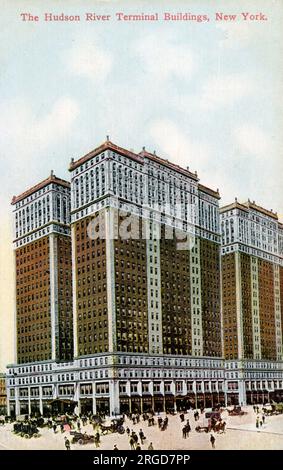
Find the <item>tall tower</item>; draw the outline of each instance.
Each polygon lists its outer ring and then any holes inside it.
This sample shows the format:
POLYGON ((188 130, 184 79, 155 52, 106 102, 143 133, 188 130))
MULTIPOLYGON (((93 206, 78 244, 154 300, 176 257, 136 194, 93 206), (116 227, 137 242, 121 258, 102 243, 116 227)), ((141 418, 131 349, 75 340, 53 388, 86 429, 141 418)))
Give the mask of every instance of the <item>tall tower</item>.
POLYGON ((220 270, 219 193, 200 184, 197 175, 144 150, 138 154, 119 147, 108 140, 96 149, 70 165, 72 198, 71 222, 73 247, 74 317, 75 356, 84 356, 107 352, 221 357, 220 270), (104 236, 96 236, 99 224, 104 230, 104 236), (184 243, 186 236, 188 243, 184 243))
POLYGON ((62 361, 71 359, 73 355, 72 285, 70 218, 70 183, 58 178, 52 172, 48 178, 18 196, 14 196, 12 200, 14 219, 14 246, 16 293, 16 351, 18 364, 52 360, 57 361, 62 361))
POLYGON ((283 294, 282 290, 283 248, 282 224, 278 222, 277 214, 261 207, 250 201, 242 204, 236 202, 221 209, 221 222, 223 242, 222 255, 223 310, 224 322, 224 344, 225 358, 230 359, 236 358, 246 359, 282 361, 282 304, 283 294))

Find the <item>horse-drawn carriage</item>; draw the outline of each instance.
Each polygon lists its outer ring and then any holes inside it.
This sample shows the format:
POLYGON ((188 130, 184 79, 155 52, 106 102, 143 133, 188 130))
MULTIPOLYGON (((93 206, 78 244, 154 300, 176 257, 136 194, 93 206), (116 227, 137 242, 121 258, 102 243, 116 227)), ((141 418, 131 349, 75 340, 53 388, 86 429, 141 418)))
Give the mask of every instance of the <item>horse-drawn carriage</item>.
POLYGON ((219 433, 224 433, 225 431, 226 426, 226 422, 224 421, 220 421, 216 422, 212 428, 213 431, 219 433))
POLYGON ((201 432, 205 432, 207 433, 213 431, 219 433, 225 433, 226 423, 225 421, 218 421, 213 423, 209 422, 206 426, 199 426, 201 425, 196 426, 195 431, 201 433, 201 432))
POLYGON ((219 433, 223 433, 225 432, 226 422, 222 420, 220 411, 214 411, 210 412, 206 412, 205 415, 206 420, 207 418, 207 423, 200 425, 196 426, 195 430, 198 432, 204 432, 209 433, 207 432, 213 431, 219 433))

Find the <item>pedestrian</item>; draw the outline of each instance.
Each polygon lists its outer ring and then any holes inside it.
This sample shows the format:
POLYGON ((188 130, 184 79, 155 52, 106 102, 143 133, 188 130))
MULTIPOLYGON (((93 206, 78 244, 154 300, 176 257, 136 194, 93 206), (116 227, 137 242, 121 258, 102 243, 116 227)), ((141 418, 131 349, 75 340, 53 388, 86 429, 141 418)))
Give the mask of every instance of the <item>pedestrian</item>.
POLYGON ((151 441, 148 447, 148 450, 154 450, 152 442, 151 441))
POLYGON ((262 419, 263 425, 265 422, 265 416, 263 414, 262 419))
POLYGON ((66 436, 65 439, 65 444, 66 450, 70 450, 70 442, 68 438, 66 436))
POLYGON ((114 451, 118 451, 120 449, 118 449, 116 444, 114 444, 114 448, 113 449, 114 451))
POLYGON ((259 428, 259 417, 257 417, 256 422, 256 428, 259 428))
POLYGON ((143 429, 140 429, 139 434, 141 442, 142 446, 143 444, 143 442, 146 438, 142 430, 143 429))
POLYGON ((126 432, 129 437, 130 431, 129 426, 128 428, 127 426, 126 431, 126 432))
POLYGON ((94 439, 95 445, 97 449, 100 445, 100 436, 99 432, 96 432, 94 439))
POLYGON ((141 450, 141 447, 139 443, 137 443, 136 446, 136 450, 141 450))
POLYGON ((61 423, 60 425, 61 433, 65 432, 64 431, 64 425, 61 423))
POLYGON ((261 421, 260 419, 260 427, 262 427, 263 423, 262 419, 261 421))
POLYGON ((129 442, 131 450, 134 450, 135 446, 135 442, 132 436, 129 440, 129 442))
POLYGON ((184 439, 186 439, 187 435, 187 430, 185 425, 182 429, 182 434, 184 439))
POLYGON ((211 441, 212 448, 215 448, 215 437, 211 434, 210 439, 210 443, 211 441))
POLYGON ((53 429, 54 433, 56 433, 57 426, 54 422, 53 429))

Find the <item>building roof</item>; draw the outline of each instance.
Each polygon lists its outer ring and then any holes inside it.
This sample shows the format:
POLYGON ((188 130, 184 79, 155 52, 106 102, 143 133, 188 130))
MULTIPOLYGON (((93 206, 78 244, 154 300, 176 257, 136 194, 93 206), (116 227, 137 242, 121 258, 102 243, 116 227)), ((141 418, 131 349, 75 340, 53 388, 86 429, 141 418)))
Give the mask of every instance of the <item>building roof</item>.
POLYGON ((218 199, 221 199, 218 188, 216 191, 211 189, 207 187, 202 184, 199 183, 198 185, 198 189, 201 191, 206 193, 218 199))
POLYGON ((109 140, 108 140, 104 142, 99 146, 76 161, 71 161, 69 168, 69 171, 72 171, 81 165, 102 152, 107 150, 111 150, 123 156, 129 157, 130 158, 140 163, 143 163, 143 159, 137 154, 133 152, 120 147, 113 143, 109 140))
POLYGON ((272 211, 273 210, 268 210, 256 204, 255 204, 254 200, 252 203, 249 199, 247 202, 241 203, 240 203, 236 200, 232 203, 228 205, 224 206, 220 208, 220 212, 223 213, 230 210, 237 208, 243 210, 247 212, 250 209, 260 212, 278 221, 278 217, 277 213, 272 211))
POLYGON ((64 187, 70 188, 70 184, 69 182, 57 177, 51 172, 50 176, 44 180, 17 196, 13 196, 11 203, 13 205, 25 198, 27 197, 51 183, 55 183, 64 187))
POLYGON ((248 208, 242 204, 237 201, 236 201, 232 203, 221 207, 220 209, 220 213, 223 213, 230 210, 237 208, 245 211, 248 212, 248 208))
POLYGON ((256 204, 254 200, 252 203, 249 199, 247 202, 243 203, 243 204, 249 208, 262 213, 277 220, 278 220, 278 216, 277 213, 272 211, 273 210, 268 210, 256 204))
MULTIPOLYGON (((196 172, 194 173, 191 172, 187 169, 185 169, 176 164, 173 163, 168 160, 162 158, 154 153, 151 153, 145 150, 143 150, 140 154, 147 158, 171 169, 186 176, 187 176, 196 181, 199 181, 199 179, 196 172)), ((218 199, 220 199, 220 195, 218 190, 216 191, 213 190, 202 184, 198 184, 198 189, 218 199)))
POLYGON ((76 161, 71 161, 69 168, 70 171, 72 171, 81 165, 102 152, 107 150, 111 150, 119 154, 130 158, 142 164, 144 163, 144 158, 147 158, 166 167, 191 178, 197 181, 199 180, 196 173, 193 173, 175 164, 152 153, 143 150, 138 154, 123 148, 115 144, 108 139, 99 146, 76 161))
POLYGON ((140 152, 140 155, 164 166, 177 172, 186 176, 188 176, 196 181, 200 180, 199 179, 196 173, 193 173, 188 170, 181 167, 180 166, 173 163, 168 160, 164 159, 160 157, 155 154, 145 151, 147 150, 142 150, 142 152, 140 152))

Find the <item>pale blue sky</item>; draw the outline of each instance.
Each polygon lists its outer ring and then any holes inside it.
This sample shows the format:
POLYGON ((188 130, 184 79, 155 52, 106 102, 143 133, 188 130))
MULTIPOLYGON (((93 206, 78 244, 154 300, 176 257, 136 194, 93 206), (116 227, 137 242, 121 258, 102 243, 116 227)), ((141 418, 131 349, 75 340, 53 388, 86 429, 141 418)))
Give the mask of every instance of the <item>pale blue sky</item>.
POLYGON ((45 1, 1 0, 0 87, 1 198, 0 267, 0 309, 2 329, 6 331, 6 341, 0 348, 2 366, 11 359, 13 303, 12 259, 8 241, 11 237, 9 224, 11 195, 19 193, 47 176, 52 168, 59 177, 68 177, 67 168, 71 157, 78 158, 101 143, 107 134, 117 144, 140 151, 143 146, 198 173, 203 183, 220 190, 223 205, 238 196, 240 200, 252 199, 264 206, 278 211, 283 219, 282 174, 282 71, 283 43, 282 37, 283 7, 281 0, 166 1, 99 1, 91 0, 45 1), (159 12, 161 18, 164 11, 210 15, 209 23, 183 22, 117 22, 114 15, 117 10, 130 14, 159 12), (45 23, 42 18, 45 12, 81 15, 81 23, 45 23), (106 23, 87 23, 83 20, 85 12, 112 14, 114 19, 106 23), (254 13, 263 12, 268 16, 268 21, 246 22, 239 17, 242 11, 254 13), (214 21, 216 11, 238 15, 236 22, 221 23, 214 21), (19 15, 22 11, 41 15, 40 23, 22 22, 19 15))

